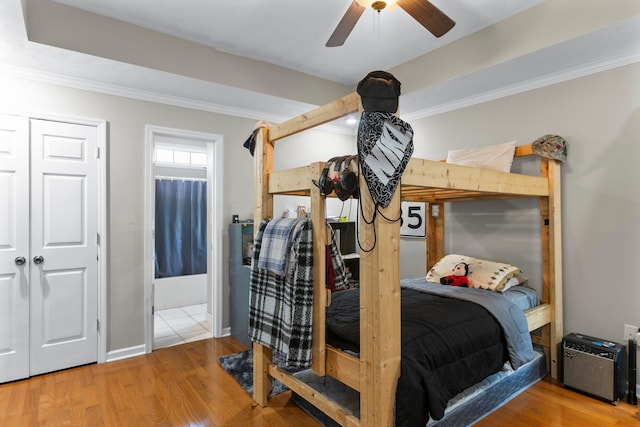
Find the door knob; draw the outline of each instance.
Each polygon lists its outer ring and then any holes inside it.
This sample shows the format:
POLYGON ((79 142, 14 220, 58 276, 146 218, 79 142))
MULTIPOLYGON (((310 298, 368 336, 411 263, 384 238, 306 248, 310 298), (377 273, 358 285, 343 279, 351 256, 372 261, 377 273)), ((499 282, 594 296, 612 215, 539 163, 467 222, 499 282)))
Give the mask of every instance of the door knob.
POLYGON ((34 263, 37 264, 42 264, 44 262, 44 258, 41 256, 35 256, 33 259, 34 263))
POLYGON ((15 258, 15 264, 20 266, 25 264, 26 262, 26 261, 25 257, 20 256, 15 258))

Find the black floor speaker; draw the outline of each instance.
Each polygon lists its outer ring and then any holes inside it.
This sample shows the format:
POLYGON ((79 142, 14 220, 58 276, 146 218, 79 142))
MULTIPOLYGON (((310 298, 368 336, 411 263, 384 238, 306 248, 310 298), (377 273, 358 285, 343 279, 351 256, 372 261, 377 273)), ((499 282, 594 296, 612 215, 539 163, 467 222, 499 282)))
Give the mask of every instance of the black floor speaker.
POLYGON ((583 393, 601 400, 616 404, 625 396, 627 389, 626 354, 623 345, 582 334, 572 333, 563 338, 563 386, 583 393))

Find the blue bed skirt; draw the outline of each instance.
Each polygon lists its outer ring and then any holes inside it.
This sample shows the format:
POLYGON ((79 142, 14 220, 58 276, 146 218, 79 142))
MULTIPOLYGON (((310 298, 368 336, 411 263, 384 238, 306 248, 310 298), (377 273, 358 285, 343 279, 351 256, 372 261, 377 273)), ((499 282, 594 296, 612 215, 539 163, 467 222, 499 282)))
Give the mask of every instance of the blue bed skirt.
MULTIPOLYGON (((473 424, 503 405, 526 389, 546 376, 546 359, 543 352, 536 349, 534 359, 514 372, 507 363, 503 369, 454 397, 449 402, 444 417, 440 420, 429 420, 427 426, 465 427, 473 424)), ((327 396, 359 418, 359 393, 349 387, 330 377, 318 377, 309 370, 306 370, 294 375, 310 386, 327 396)), ((292 400, 313 418, 325 427, 340 427, 337 423, 293 391, 292 400)))

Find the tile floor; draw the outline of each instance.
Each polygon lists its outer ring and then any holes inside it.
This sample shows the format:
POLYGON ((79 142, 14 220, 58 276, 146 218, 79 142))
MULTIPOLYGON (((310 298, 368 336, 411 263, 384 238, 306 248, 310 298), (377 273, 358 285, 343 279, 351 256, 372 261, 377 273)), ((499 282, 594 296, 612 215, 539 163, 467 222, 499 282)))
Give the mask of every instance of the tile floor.
POLYGON ((154 343, 153 348, 157 349, 213 337, 212 336, 211 325, 209 325, 206 319, 207 304, 200 304, 195 305, 156 311, 154 315, 154 343))

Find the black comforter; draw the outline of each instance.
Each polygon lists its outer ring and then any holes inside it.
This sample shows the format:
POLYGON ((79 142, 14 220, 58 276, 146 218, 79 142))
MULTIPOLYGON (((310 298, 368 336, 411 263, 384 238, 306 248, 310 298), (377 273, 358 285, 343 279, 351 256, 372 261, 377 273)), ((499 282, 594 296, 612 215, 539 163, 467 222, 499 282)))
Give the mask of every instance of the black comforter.
MULTIPOLYGON (((401 288, 401 357, 401 371, 396 394, 396 427, 424 427, 430 416, 435 419, 442 418, 449 398, 501 369, 508 356, 501 326, 486 309, 474 303, 420 292, 412 289, 401 288)), ((346 350, 359 351, 359 289, 336 292, 332 297, 332 304, 327 310, 327 343, 346 350)))

